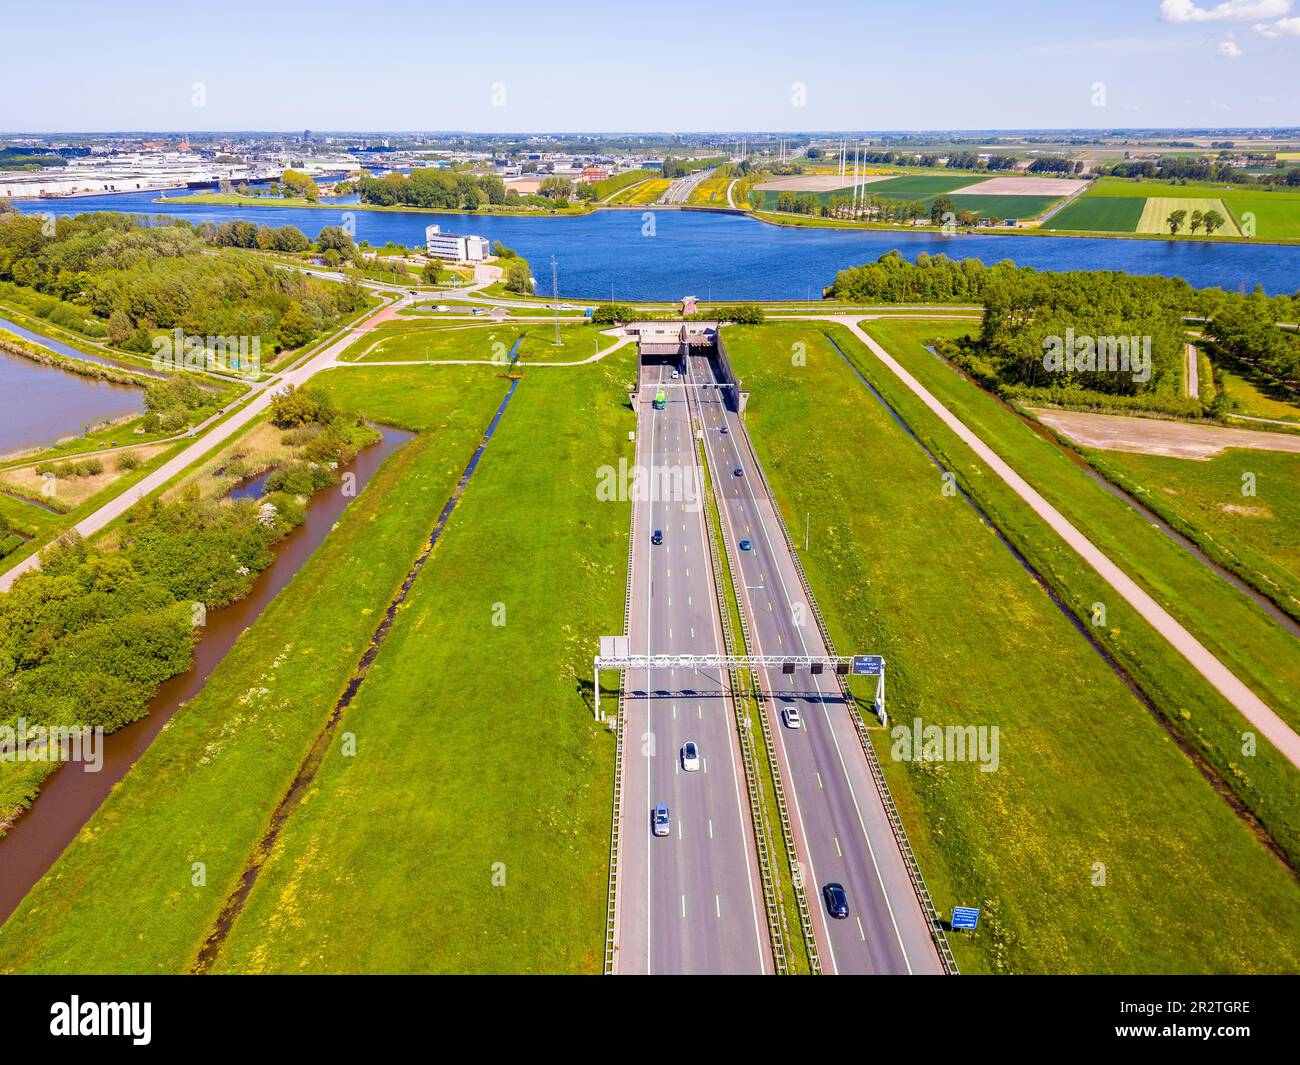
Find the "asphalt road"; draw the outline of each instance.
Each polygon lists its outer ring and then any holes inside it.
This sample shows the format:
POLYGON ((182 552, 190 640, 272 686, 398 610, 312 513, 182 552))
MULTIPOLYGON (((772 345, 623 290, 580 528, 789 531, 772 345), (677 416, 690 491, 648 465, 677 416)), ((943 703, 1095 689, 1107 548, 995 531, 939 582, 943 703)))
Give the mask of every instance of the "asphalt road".
MULTIPOLYGON (((776 668, 759 672, 760 683, 767 694, 778 759, 789 795, 795 842, 810 903, 824 972, 831 974, 898 974, 943 972, 927 920, 914 891, 854 727, 834 678, 802 672, 787 676, 776 668), (830 881, 845 887, 851 912, 848 919, 829 918, 820 890, 830 881), (787 729, 779 720, 783 706, 797 706, 804 722, 801 730, 787 729)), ((749 621, 754 654, 823 655, 827 653, 768 497, 757 474, 757 463, 740 418, 727 410, 715 388, 697 388, 709 462, 721 497, 725 533, 733 545, 749 539, 751 550, 734 550, 739 562, 739 593, 749 621)), ((706 359, 690 358, 692 379, 706 386, 715 381, 706 359)), ((853 652, 870 653, 872 648, 854 648, 853 652)))
MULTIPOLYGON (((725 674, 680 670, 642 670, 626 676, 622 843, 615 964, 616 973, 693 974, 772 973, 773 969, 734 718, 725 674), (658 801, 670 805, 672 835, 658 838, 651 834, 651 810, 658 801), (686 740, 696 741, 703 762, 700 771, 683 772, 679 752, 686 740)), ((648 365, 638 394, 637 467, 665 475, 679 490, 635 500, 630 636, 632 653, 720 653, 722 644, 686 396, 680 382, 665 381, 666 410, 653 411, 652 400, 669 369, 648 365), (655 529, 663 530, 663 544, 650 543, 655 529)))

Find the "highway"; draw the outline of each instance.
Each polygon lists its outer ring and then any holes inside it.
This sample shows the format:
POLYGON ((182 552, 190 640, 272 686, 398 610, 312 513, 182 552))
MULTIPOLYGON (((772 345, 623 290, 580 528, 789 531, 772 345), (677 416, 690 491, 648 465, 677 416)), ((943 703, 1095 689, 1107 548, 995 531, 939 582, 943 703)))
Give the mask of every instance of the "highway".
MULTIPOLYGON (((734 719, 726 674, 679 670, 640 670, 625 676, 625 744, 615 972, 621 974, 758 974, 774 972, 734 719), (672 819, 671 836, 656 838, 651 833, 651 810, 659 802, 667 802, 672 819), (688 739, 698 743, 702 765, 697 772, 683 772, 679 752, 688 739)), ((667 366, 646 365, 638 392, 636 466, 656 478, 660 472, 684 491, 637 493, 635 509, 629 632, 632 653, 720 653, 723 648, 686 393, 667 366), (653 398, 662 384, 668 399, 664 411, 652 410, 653 398), (651 543, 655 529, 662 530, 663 543, 651 543)))
MULTIPOLYGON (((833 676, 816 677, 804 670, 788 676, 776 668, 759 672, 776 745, 775 753, 790 799, 792 825, 824 972, 831 974, 938 974, 943 969, 852 721, 833 676), (831 919, 820 891, 830 881, 845 887, 851 912, 847 919, 831 919), (804 722, 801 730, 788 729, 780 721, 783 706, 797 706, 804 722)), ((738 591, 749 622, 753 654, 828 654, 762 482, 743 421, 724 406, 710 361, 692 356, 688 373, 699 399, 708 459, 720 496, 724 529, 739 564, 738 591), (738 550, 740 540, 750 540, 751 550, 738 550)), ((870 653, 872 648, 850 648, 844 652, 870 653)))

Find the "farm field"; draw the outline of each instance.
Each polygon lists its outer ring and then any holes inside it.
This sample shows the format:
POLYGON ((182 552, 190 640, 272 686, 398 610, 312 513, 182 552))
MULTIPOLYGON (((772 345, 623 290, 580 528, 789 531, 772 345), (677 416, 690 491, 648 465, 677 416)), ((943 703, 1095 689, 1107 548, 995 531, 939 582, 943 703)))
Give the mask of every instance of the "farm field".
POLYGON ((971 174, 922 174, 888 178, 870 183, 866 188, 870 195, 909 200, 929 199, 942 194, 950 194, 957 189, 972 185, 971 174))
POLYGON ((1178 530, 1183 532, 1253 586, 1262 589, 1291 614, 1300 619, 1300 455, 1276 452, 1230 450, 1203 461, 1111 451, 1089 451, 1087 457, 1178 530), (1242 495, 1244 473, 1254 474, 1254 496, 1242 495))
MULTIPOLYGON (((444 538, 411 595, 345 721, 359 742, 356 759, 328 758, 316 779, 312 799, 289 821, 218 962, 218 972, 595 972, 602 966, 613 741, 591 719, 589 673, 596 637, 621 625, 627 556, 628 504, 592 505, 592 471, 632 454, 625 386, 634 371, 627 356, 617 364, 525 375, 444 538), (506 691, 474 693, 472 677, 500 677, 502 662, 529 663, 511 674, 506 691)), ((367 414, 383 416, 387 400, 366 400, 367 414)), ((329 381, 333 389, 353 389, 350 372, 329 381)), ((423 386, 407 382, 417 401, 423 386)))
POLYGON ((1094 196, 1090 193, 1084 193, 1044 224, 1044 230, 1055 230, 1134 233, 1141 220, 1146 201, 1143 197, 1094 196))
POLYGON ((1248 213, 1253 215, 1254 235, 1262 239, 1300 239, 1300 192, 1291 192, 1252 190, 1225 194, 1222 198, 1239 226, 1247 227, 1250 223, 1246 217, 1248 213))
POLYGON ((939 472, 847 367, 814 325, 784 325, 727 329, 728 353, 752 392, 747 422, 788 521, 811 513, 811 549, 802 557, 837 642, 880 651, 889 661, 893 722, 998 726, 1001 737, 1001 767, 986 774, 969 762, 929 766, 892 759, 890 734, 874 728, 871 734, 939 910, 963 897, 984 907, 980 931, 952 942, 963 972, 1255 971, 1293 969, 1300 960, 1293 941, 1300 928, 1300 890, 1288 870, 1260 844, 1166 737, 1163 731, 960 499, 944 495, 939 472), (794 341, 806 344, 807 365, 791 373, 788 354, 794 341), (1275 926, 1281 905, 1297 929, 1283 936, 1275 926), (1107 868, 1106 888, 1091 886, 1097 861, 1107 868), (863 455, 871 455, 871 477, 861 477, 863 455), (1196 917, 1171 925, 1169 912, 1196 917))
POLYGON ((427 382, 436 373, 444 388, 412 389, 406 369, 337 369, 339 399, 381 404, 394 422, 421 434, 389 458, 299 572, 211 674, 203 690, 183 706, 12 918, 0 930, 0 972, 182 973, 189 967, 304 755, 342 691, 389 600, 414 560, 506 389, 505 382, 477 368, 446 367, 421 372, 427 382), (204 862, 207 886, 194 887, 192 862, 204 862))
POLYGON ((985 195, 962 194, 950 196, 958 211, 967 210, 982 217, 1029 219, 1042 213, 1060 200, 1061 196, 1003 195, 985 195))
MULTIPOLYGON (((1080 530, 1112 558, 1293 727, 1300 721, 1300 657, 1294 653, 1294 638, 1257 605, 1097 483, 1066 454, 1002 404, 926 351, 923 345, 936 337, 957 335, 962 327, 919 322, 875 321, 863 325, 887 350, 1080 530)), ((1002 526, 1003 530, 1054 584, 1077 618, 1091 618, 1096 603, 1105 605, 1106 620, 1094 633, 1103 646, 1138 678, 1160 712, 1218 772, 1294 860, 1300 859, 1300 776, 1272 747, 1265 744, 1245 769, 1239 763, 1243 718, 1001 481, 847 331, 841 331, 847 353, 1002 526)))
POLYGON ((1190 229, 1190 216, 1196 211, 1206 212, 1215 210, 1227 221, 1214 234, 1225 236, 1240 236, 1241 232, 1233 221, 1232 214, 1218 198, 1174 197, 1149 197, 1146 201, 1136 232, 1154 234, 1158 233, 1169 234, 1168 216, 1175 210, 1186 210, 1187 216, 1179 235, 1192 235, 1190 229))

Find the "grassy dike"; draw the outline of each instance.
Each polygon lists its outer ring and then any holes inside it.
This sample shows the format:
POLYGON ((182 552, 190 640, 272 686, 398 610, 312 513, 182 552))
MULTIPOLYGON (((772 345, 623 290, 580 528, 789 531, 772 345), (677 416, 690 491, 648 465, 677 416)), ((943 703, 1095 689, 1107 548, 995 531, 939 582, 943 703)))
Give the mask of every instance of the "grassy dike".
MULTIPOLYGON (((602 962, 613 756, 612 736, 592 719, 591 673, 597 638, 621 629, 626 576, 628 503, 596 501, 597 470, 632 457, 627 389, 635 374, 630 352, 586 368, 525 373, 444 535, 414 587, 338 732, 355 736, 356 755, 348 758, 337 741, 327 755, 303 805, 288 821, 215 966, 217 972, 599 972, 602 962)), ((423 402, 435 387, 425 370, 384 371, 401 389, 366 390, 362 408, 371 417, 400 419, 407 404, 423 402)), ((322 379, 332 389, 382 371, 348 370, 322 379)))
MULTIPOLYGON (((1293 723, 1300 721, 1300 661, 1293 638, 1257 606, 1089 478, 1072 460, 986 393, 924 350, 926 336, 944 335, 944 327, 917 323, 869 323, 867 328, 905 367, 1109 556, 1120 565, 1277 712, 1293 723)), ((1090 619, 1095 602, 1106 605, 1106 623, 1094 629, 1096 636, 1137 680, 1165 718, 1212 767, 1232 795, 1257 817, 1294 865, 1300 865, 1300 775, 1266 742, 1260 740, 1256 755, 1243 755, 1242 736, 1250 728, 1241 715, 993 474, 845 329, 833 332, 845 351, 984 506, 1071 606, 1077 617, 1090 619)))
POLYGON ((1293 876, 1225 804, 1152 717, 960 498, 943 493, 940 473, 855 377, 814 324, 728 328, 728 353, 752 394, 746 423, 788 521, 812 514, 811 549, 801 556, 836 643, 883 653, 888 659, 891 722, 999 727, 998 770, 984 773, 977 763, 901 761, 891 755, 894 736, 876 728, 870 732, 937 907, 971 903, 985 908, 979 932, 950 937, 962 972, 1072 972, 1293 971, 1300 963, 1300 891, 1293 876))
MULTIPOLYGON (((423 432, 386 462, 340 519, 338 526, 227 655, 199 694, 177 712, 146 753, 0 931, 0 972, 181 972, 187 969, 266 825, 266 821, 346 682, 379 617, 413 561, 504 392, 504 381, 472 369, 439 369, 443 386, 397 407, 392 422, 423 432), (195 886, 195 862, 203 863, 205 886, 195 886)), ((337 393, 352 400, 386 387, 405 395, 402 385, 376 370, 370 381, 343 379, 337 393)))

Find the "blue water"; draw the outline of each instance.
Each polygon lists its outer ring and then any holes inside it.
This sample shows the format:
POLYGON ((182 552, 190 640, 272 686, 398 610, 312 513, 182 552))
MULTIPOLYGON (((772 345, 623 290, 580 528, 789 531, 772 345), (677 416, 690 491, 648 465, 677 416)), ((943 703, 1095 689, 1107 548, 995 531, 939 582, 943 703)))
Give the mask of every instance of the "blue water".
POLYGON ((67 357, 111 367, 116 367, 124 365, 106 357, 81 351, 48 336, 38 334, 10 320, 0 317, 0 328, 67 357))
MULTIPOLYGON (((1173 241, 824 230, 772 226, 744 216, 709 212, 649 210, 603 211, 576 217, 498 217, 458 214, 351 211, 356 238, 379 246, 391 241, 413 246, 422 244, 425 226, 437 222, 448 232, 468 232, 504 242, 529 260, 544 289, 549 290, 551 255, 557 258, 561 295, 582 299, 674 300, 689 294, 705 299, 815 299, 839 269, 869 261, 896 247, 911 260, 920 252, 977 258, 989 264, 1006 258, 1045 270, 1116 269, 1138 274, 1181 276, 1196 287, 1252 288, 1259 283, 1269 294, 1300 292, 1300 246, 1194 243, 1173 241)), ((347 212, 328 209, 261 207, 220 207, 153 203, 154 192, 19 203, 21 211, 72 214, 98 210, 175 215, 194 222, 221 222, 234 218, 270 225, 293 224, 312 236, 347 212)))

